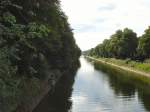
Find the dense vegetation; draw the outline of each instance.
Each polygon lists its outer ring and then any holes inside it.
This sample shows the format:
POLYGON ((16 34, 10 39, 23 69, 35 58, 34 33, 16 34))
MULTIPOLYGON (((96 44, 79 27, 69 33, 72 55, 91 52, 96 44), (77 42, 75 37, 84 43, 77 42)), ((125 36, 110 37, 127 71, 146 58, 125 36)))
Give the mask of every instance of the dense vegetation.
POLYGON ((112 63, 120 66, 127 67, 133 70, 136 70, 141 71, 145 73, 150 73, 150 59, 147 59, 142 62, 129 59, 124 59, 126 60, 121 59, 109 58, 101 58, 100 56, 100 60, 103 60, 105 62, 112 63))
POLYGON ((52 70, 59 70, 60 73, 66 70, 69 70, 77 66, 78 59, 80 55, 80 50, 76 44, 73 35, 72 30, 68 24, 66 15, 63 12, 60 7, 60 4, 58 0, 1 0, 0 3, 0 91, 0 107, 1 107, 0 111, 5 112, 10 112, 16 108, 18 103, 22 104, 23 98, 23 94, 25 94, 25 90, 31 88, 32 89, 38 87, 41 81, 50 76, 48 76, 52 70))
POLYGON ((125 59, 129 59, 143 61, 146 59, 150 58, 150 26, 149 28, 145 30, 145 32, 142 36, 138 38, 136 33, 131 30, 132 29, 125 28, 123 31, 121 30, 116 31, 110 38, 111 39, 105 39, 102 44, 100 44, 94 48, 85 52, 83 52, 87 55, 101 57, 108 58, 125 59))

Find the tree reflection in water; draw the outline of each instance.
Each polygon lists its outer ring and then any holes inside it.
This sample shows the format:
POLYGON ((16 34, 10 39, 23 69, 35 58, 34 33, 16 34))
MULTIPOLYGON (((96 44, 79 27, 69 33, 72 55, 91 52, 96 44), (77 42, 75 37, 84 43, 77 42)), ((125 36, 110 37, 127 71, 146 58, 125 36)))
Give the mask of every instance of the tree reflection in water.
POLYGON ((66 73, 63 75, 59 82, 56 86, 54 90, 52 91, 54 92, 49 92, 49 93, 41 102, 33 112, 69 112, 71 109, 72 105, 72 101, 70 99, 72 92, 73 88, 72 87, 74 83, 75 78, 77 69, 73 70, 72 72, 66 73))
POLYGON ((76 72, 70 73, 66 73, 61 79, 57 85, 53 93, 50 92, 33 112, 80 112, 86 110, 86 112, 93 112, 97 106, 98 107, 102 107, 100 111, 94 111, 95 112, 105 112, 106 109, 112 112, 116 112, 115 108, 119 112, 122 110, 122 112, 149 112, 150 110, 150 100, 149 102, 150 96, 150 82, 146 80, 146 82, 142 82, 145 80, 140 80, 140 78, 135 75, 121 70, 117 70, 109 66, 104 65, 99 63, 92 63, 87 62, 83 59, 80 61, 82 62, 82 66, 80 70, 78 71, 78 75, 74 88, 74 92, 72 86, 73 86, 76 74, 76 72), (80 97, 80 93, 84 93, 86 99, 83 105, 81 99, 78 99, 78 102, 70 98, 77 96, 80 97), (91 85, 92 83, 92 91, 89 89, 91 85), (118 105, 117 107, 114 105, 118 105), (103 109, 104 106, 104 111, 103 109))
POLYGON ((112 66, 108 66, 98 62, 94 62, 94 66, 96 70, 100 70, 104 72, 108 76, 109 82, 109 84, 112 89, 117 97, 120 96, 124 96, 125 98, 123 99, 127 100, 128 98, 128 100, 132 99, 136 95, 138 95, 138 98, 141 102, 147 111, 150 111, 150 88, 149 90, 150 86, 150 82, 149 80, 149 84, 141 81, 141 80, 136 77, 136 75, 132 74, 128 73, 130 72, 121 71, 111 67, 112 66))

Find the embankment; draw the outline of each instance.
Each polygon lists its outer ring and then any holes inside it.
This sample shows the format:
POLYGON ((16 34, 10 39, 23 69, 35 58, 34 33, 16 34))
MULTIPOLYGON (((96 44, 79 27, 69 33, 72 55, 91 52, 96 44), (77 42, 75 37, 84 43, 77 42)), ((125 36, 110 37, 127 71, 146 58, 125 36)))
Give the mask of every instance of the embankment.
POLYGON ((61 73, 57 70, 53 71, 49 73, 49 77, 42 81, 41 82, 39 86, 40 86, 38 91, 40 92, 36 95, 34 96, 29 96, 29 94, 26 95, 28 96, 23 96, 27 98, 30 97, 27 101, 25 101, 18 105, 16 111, 14 112, 32 112, 40 102, 48 93, 48 92, 52 92, 55 87, 56 83, 58 82, 62 75, 65 75, 61 73))
POLYGON ((142 71, 137 70, 129 68, 129 67, 122 66, 112 63, 104 61, 100 59, 97 59, 93 57, 86 56, 86 58, 92 59, 92 60, 100 62, 104 64, 106 64, 116 68, 121 69, 121 70, 130 72, 135 74, 139 74, 138 75, 150 78, 150 74, 146 73, 142 71))

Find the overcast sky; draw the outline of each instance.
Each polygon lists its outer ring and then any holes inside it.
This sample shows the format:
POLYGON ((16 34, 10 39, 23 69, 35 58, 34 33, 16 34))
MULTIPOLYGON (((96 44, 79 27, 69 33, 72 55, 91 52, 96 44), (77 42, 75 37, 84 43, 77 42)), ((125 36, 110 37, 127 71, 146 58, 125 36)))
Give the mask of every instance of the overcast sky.
POLYGON ((68 16, 69 22, 74 30, 74 35, 77 43, 82 50, 86 50, 96 46, 97 44, 101 43, 104 39, 109 38, 109 36, 115 32, 116 30, 125 28, 126 27, 133 29, 139 35, 143 34, 144 30, 150 25, 150 0, 61 0, 62 9, 66 14, 68 16))

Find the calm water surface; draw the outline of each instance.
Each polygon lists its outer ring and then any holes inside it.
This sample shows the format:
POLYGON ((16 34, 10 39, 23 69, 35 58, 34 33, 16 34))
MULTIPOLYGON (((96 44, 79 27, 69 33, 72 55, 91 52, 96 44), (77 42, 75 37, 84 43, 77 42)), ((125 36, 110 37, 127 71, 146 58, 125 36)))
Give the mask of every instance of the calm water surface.
POLYGON ((116 77, 109 74, 105 73, 100 70, 97 70, 93 63, 90 62, 83 58, 80 59, 81 63, 81 68, 77 71, 76 75, 67 75, 62 78, 60 82, 55 89, 53 93, 54 94, 48 94, 34 111, 35 112, 150 112, 150 88, 135 85, 134 83, 128 82, 128 80, 121 80, 116 77))

